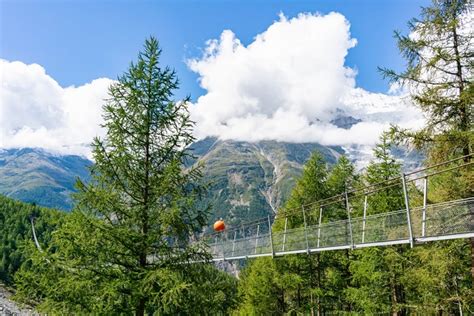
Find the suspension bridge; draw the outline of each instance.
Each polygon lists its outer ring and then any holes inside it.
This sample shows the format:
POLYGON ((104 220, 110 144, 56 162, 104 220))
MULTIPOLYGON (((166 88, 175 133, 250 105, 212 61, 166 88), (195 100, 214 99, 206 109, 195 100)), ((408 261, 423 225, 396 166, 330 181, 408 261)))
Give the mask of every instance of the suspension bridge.
MULTIPOLYGON (((428 204, 428 188, 430 179, 449 172, 467 172, 472 182, 472 166, 474 159, 463 161, 472 154, 411 172, 362 188, 350 190, 338 195, 301 206, 301 209, 280 211, 275 215, 227 228, 221 232, 203 235, 198 241, 205 243, 213 261, 238 260, 266 256, 278 256, 302 253, 313 253, 325 251, 406 244, 412 246, 428 242, 453 239, 474 238, 474 196, 428 204), (388 212, 377 212, 377 206, 371 207, 370 200, 373 195, 388 190, 395 197, 398 193, 403 203, 402 208, 388 212), (330 220, 335 212, 340 213, 344 209, 345 218, 337 220, 330 220), (284 224, 281 230, 274 229, 273 224, 278 219, 284 224)), ((32 233, 36 247, 43 252, 36 236, 33 217, 31 219, 32 233)), ((472 188, 468 188, 467 192, 472 192, 472 188)))
POLYGON ((250 222, 228 227, 222 232, 204 235, 201 240, 207 244, 214 261, 235 260, 267 256, 278 256, 302 253, 314 253, 324 251, 406 244, 412 246, 432 241, 467 238, 474 238, 474 196, 461 199, 430 203, 428 199, 429 183, 435 181, 440 185, 442 175, 446 176, 450 172, 467 172, 472 175, 473 159, 465 159, 473 154, 403 174, 398 177, 358 189, 348 190, 341 194, 306 205, 296 210, 283 210, 275 215, 250 222), (395 196, 399 194, 402 204, 399 209, 388 212, 377 212, 377 205, 371 206, 371 199, 375 194, 386 191, 395 196), (337 220, 330 220, 335 212, 342 212, 344 218, 337 220), (277 219, 282 227, 278 230, 271 226, 277 219))

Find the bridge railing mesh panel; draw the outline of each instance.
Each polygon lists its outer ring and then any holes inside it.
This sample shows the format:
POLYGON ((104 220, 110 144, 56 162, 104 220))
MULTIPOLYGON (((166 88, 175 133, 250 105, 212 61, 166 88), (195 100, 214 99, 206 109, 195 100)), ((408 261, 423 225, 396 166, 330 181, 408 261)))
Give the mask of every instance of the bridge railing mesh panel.
MULTIPOLYGON (((356 244, 385 242, 405 239, 409 238, 409 232, 407 222, 407 212, 403 210, 398 211, 367 216, 365 226, 365 230, 362 229, 362 224, 354 226, 354 238, 356 244)), ((359 217, 356 223, 363 222, 359 217)))
MULTIPOLYGON (((321 225, 320 240, 320 244, 319 248, 337 247, 351 244, 350 240, 349 229, 349 222, 346 220, 339 221, 330 223, 324 223, 321 225)), ((316 240, 310 244, 315 248, 317 247, 317 238, 316 240)))
MULTIPOLYGON (((237 239, 230 238, 231 233, 218 235, 207 239, 210 251, 214 258, 225 258, 267 255, 274 253, 280 253, 303 252, 307 250, 313 251, 370 244, 406 243, 410 237, 408 225, 408 218, 406 209, 392 212, 371 215, 366 217, 365 222, 362 217, 353 218, 350 222, 346 220, 324 223, 320 226, 316 225, 301 227, 270 233, 266 232, 262 234, 239 238, 237 234, 232 235, 237 239)), ((426 237, 433 238, 443 236, 457 235, 474 232, 474 198, 426 206, 425 216, 423 218, 423 208, 411 209, 410 214, 414 239, 426 237), (423 235, 423 220, 426 224, 423 235)))
POLYGON ((426 209, 425 222, 425 234, 423 235, 422 225, 423 219, 423 208, 418 208, 412 211, 412 217, 414 217, 414 234, 416 237, 436 237, 457 234, 469 233, 474 231, 474 198, 432 205, 428 205, 426 209))

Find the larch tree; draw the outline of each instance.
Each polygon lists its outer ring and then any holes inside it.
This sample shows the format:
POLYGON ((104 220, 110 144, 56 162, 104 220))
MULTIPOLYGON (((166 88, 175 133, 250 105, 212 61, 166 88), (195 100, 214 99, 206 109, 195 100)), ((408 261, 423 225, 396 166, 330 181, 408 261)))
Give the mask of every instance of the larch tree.
POLYGON ((285 290, 293 286, 288 280, 284 280, 277 269, 277 262, 272 258, 265 257, 263 258, 257 258, 249 263, 240 276, 241 280, 239 283, 239 292, 241 299, 241 303, 238 310, 238 315, 281 315, 286 312, 285 299, 285 290))
POLYGON ((190 154, 187 149, 194 139, 191 133, 193 124, 188 113, 188 99, 177 102, 173 100, 173 92, 178 86, 175 71, 159 64, 161 50, 155 37, 145 41, 144 51, 139 53, 137 63, 131 63, 129 68, 109 89, 110 97, 103 108, 105 136, 94 140, 92 146, 95 163, 91 170, 92 180, 88 183, 77 182, 76 207, 66 222, 55 234, 47 250, 32 261, 37 267, 36 274, 42 276, 35 279, 31 273, 18 282, 25 288, 36 286, 34 298, 41 302, 45 310, 62 313, 134 314, 141 315, 156 312, 163 314, 191 313, 202 309, 203 314, 208 306, 222 307, 227 293, 230 297, 236 285, 229 279, 221 290, 204 281, 206 273, 215 273, 215 268, 204 268, 194 261, 206 261, 208 255, 200 244, 190 242, 192 237, 206 222, 207 208, 197 208, 195 202, 203 192, 199 182, 200 172, 198 168, 185 168, 182 163, 190 154), (197 306, 193 297, 201 297, 210 303, 197 306), (212 304, 213 294, 222 304, 212 304), (227 287, 226 292, 216 295, 227 287))
MULTIPOLYGON (((349 287, 352 278, 350 270, 350 261, 353 259, 352 250, 343 250, 339 251, 322 252, 317 254, 319 261, 324 268, 322 280, 321 284, 324 291, 322 299, 325 303, 323 309, 329 310, 334 309, 342 311, 353 311, 353 306, 344 293, 346 288, 349 287)), ((329 192, 329 196, 344 196, 345 191, 349 191, 359 186, 360 176, 356 174, 355 167, 346 156, 342 155, 338 160, 329 173, 326 183, 329 192)), ((335 222, 348 219, 347 206, 344 198, 341 202, 323 207, 323 222, 335 222)), ((353 198, 349 198, 349 206, 351 209, 351 217, 355 216, 361 208, 358 202, 353 198)), ((349 237, 350 233, 347 226, 343 234, 349 237)))
MULTIPOLYGON (((405 293, 402 281, 402 277, 406 271, 407 259, 405 253, 406 249, 404 245, 383 248, 377 247, 354 251, 355 260, 350 261, 350 269, 352 276, 352 287, 346 290, 348 297, 359 310, 368 313, 391 313, 395 315, 406 315, 405 304, 405 293)), ((393 157, 390 150, 391 146, 387 135, 383 134, 378 144, 374 148, 374 159, 367 168, 365 175, 365 181, 367 185, 379 183, 400 176, 401 166, 393 157)), ((389 187, 368 196, 368 214, 372 215, 380 213, 385 213, 404 208, 403 194, 400 187, 389 187)), ((380 239, 379 230, 383 222, 373 222, 368 224, 365 242, 372 242, 380 239)))
MULTIPOLYGON (((348 252, 325 252, 307 255, 291 255, 280 258, 272 265, 260 263, 265 259, 256 259, 255 263, 251 264, 243 276, 241 291, 262 293, 263 289, 259 288, 263 283, 271 284, 271 291, 279 289, 278 294, 273 297, 272 305, 277 306, 285 312, 293 312, 317 314, 323 314, 329 311, 341 310, 350 311, 351 308, 342 294, 350 280, 349 269, 349 257, 348 252), (271 277, 276 279, 263 282, 260 278, 271 277), (258 273, 257 269, 261 269, 265 266, 265 273, 258 273), (274 284, 285 285, 278 287, 274 284), (276 273, 272 271, 276 269, 276 273)), ((314 225, 318 223, 320 207, 316 202, 335 194, 343 193, 348 183, 354 185, 357 180, 354 168, 346 157, 342 156, 329 172, 327 164, 320 153, 315 152, 304 166, 303 173, 297 182, 285 206, 279 213, 271 229, 276 233, 281 233, 284 229, 286 223, 288 229, 303 227, 304 223, 303 212, 304 208, 307 225, 314 225), (288 222, 284 219, 288 215, 288 222)), ((346 205, 342 202, 332 207, 325 207, 323 213, 324 222, 346 219, 347 215, 346 205)), ((245 295, 246 308, 251 311, 250 296, 245 295)))
MULTIPOLYGON (((290 255, 277 259, 270 265, 266 258, 258 258, 243 272, 240 288, 243 299, 240 311, 244 314, 262 314, 264 310, 278 314, 289 312, 298 312, 303 313, 309 310, 313 312, 319 308, 318 297, 321 293, 320 286, 320 268, 316 258, 309 255, 290 255), (267 293, 273 293, 271 298, 262 299, 258 297, 267 293)), ((289 199, 286 203, 284 208, 280 210, 272 227, 272 231, 281 233, 285 226, 285 216, 288 216, 287 229, 304 227, 303 205, 307 222, 314 224, 314 219, 318 217, 314 209, 308 205, 320 199, 327 197, 327 189, 325 183, 327 176, 327 165, 320 153, 314 152, 304 166, 303 172, 292 191, 289 199)))
MULTIPOLYGON (((408 89, 414 104, 422 110, 426 118, 426 126, 416 131, 404 129, 394 126, 391 130, 393 139, 401 143, 408 143, 419 149, 425 149, 428 155, 428 163, 434 163, 462 156, 465 163, 469 163, 472 159, 474 136, 473 106, 474 102, 474 31, 473 3, 469 0, 434 0, 431 6, 422 8, 421 17, 409 22, 410 34, 405 36, 396 31, 395 35, 401 54, 407 61, 406 70, 399 73, 389 69, 381 69, 384 76, 408 89)), ((474 179, 472 166, 460 174, 456 175, 457 179, 451 181, 467 183, 467 188, 452 193, 451 199, 474 196, 474 179)), ((471 238, 471 274, 474 287, 474 238, 471 238)), ((474 218, 474 207, 471 212, 474 218)))
MULTIPOLYGON (((314 152, 304 166, 303 173, 297 181, 283 210, 280 211, 283 216, 277 218, 272 229, 275 231, 280 231, 284 229, 284 217, 288 215, 288 229, 300 227, 304 227, 304 219, 308 225, 312 225, 318 217, 318 210, 314 208, 313 203, 321 199, 328 197, 327 187, 325 183, 328 175, 328 170, 327 165, 322 155, 318 152, 314 152)), ((314 314, 315 310, 321 309, 321 305, 318 298, 321 294, 321 268, 319 260, 319 256, 315 257, 308 255, 290 255, 277 262, 277 268, 284 283, 289 285, 286 291, 286 307, 291 311, 305 312, 309 310, 314 314)))
POLYGON ((423 112, 427 120, 426 124, 421 130, 415 131, 406 130, 396 127, 392 129, 395 138, 401 141, 407 141, 419 148, 437 149, 430 153, 438 155, 441 159, 458 154, 469 155, 472 151, 473 131, 472 108, 474 101, 474 90, 473 77, 474 63, 473 32, 474 22, 472 1, 466 0, 435 0, 430 7, 423 8, 420 19, 414 19, 409 22, 410 34, 404 35, 395 31, 395 35, 402 56, 407 60, 406 70, 399 73, 386 68, 380 69, 384 76, 408 89, 413 101, 423 112))

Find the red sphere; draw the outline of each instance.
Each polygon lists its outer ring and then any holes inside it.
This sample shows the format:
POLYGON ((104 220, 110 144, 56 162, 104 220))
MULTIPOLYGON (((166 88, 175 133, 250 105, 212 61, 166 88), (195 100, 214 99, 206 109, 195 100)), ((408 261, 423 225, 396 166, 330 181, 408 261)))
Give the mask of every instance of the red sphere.
POLYGON ((224 230, 225 228, 225 224, 223 220, 219 220, 215 222, 213 227, 216 232, 220 232, 224 230))

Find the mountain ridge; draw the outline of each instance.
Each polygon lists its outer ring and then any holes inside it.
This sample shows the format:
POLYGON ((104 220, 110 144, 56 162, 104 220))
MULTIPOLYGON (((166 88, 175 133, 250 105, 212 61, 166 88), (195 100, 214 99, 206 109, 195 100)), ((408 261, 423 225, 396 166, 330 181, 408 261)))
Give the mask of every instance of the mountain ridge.
MULTIPOLYGON (((253 142, 223 140, 213 137, 208 137, 197 141, 189 147, 195 158, 186 160, 185 166, 189 167, 198 163, 202 164, 203 182, 208 188, 207 193, 200 203, 211 206, 209 223, 220 217, 224 218, 232 224, 237 224, 242 221, 260 218, 277 212, 288 197, 297 179, 301 175, 304 165, 314 151, 319 151, 330 166, 335 163, 341 154, 348 154, 344 148, 337 146, 325 146, 314 143, 293 143, 268 140, 253 142)), ((36 148, 23 148, 19 149, 0 149, 0 194, 26 202, 68 211, 72 209, 73 203, 70 195, 74 190, 74 183, 78 177, 87 182, 89 178, 89 167, 94 163, 84 157, 73 155, 63 155, 36 148)), ((421 160, 417 154, 404 155, 400 150, 397 156, 410 158, 411 167, 421 160)))
POLYGON ((244 220, 250 220, 266 216, 277 211, 287 198, 296 180, 302 172, 304 164, 314 151, 319 151, 328 163, 333 164, 344 151, 341 147, 328 147, 313 143, 291 143, 272 141, 249 142, 229 140, 222 140, 208 137, 193 144, 190 148, 196 157, 193 163, 199 162, 203 164, 204 182, 208 184, 209 193, 205 200, 211 204, 211 221, 221 217, 234 225, 244 220))
POLYGON ((65 210, 71 210, 73 203, 70 195, 74 190, 74 185, 77 177, 87 182, 90 178, 88 169, 93 163, 84 157, 73 155, 63 155, 52 153, 40 148, 21 148, 19 149, 3 149, 0 153, 0 193, 12 198, 31 203, 35 203, 46 207, 57 208, 65 210))

